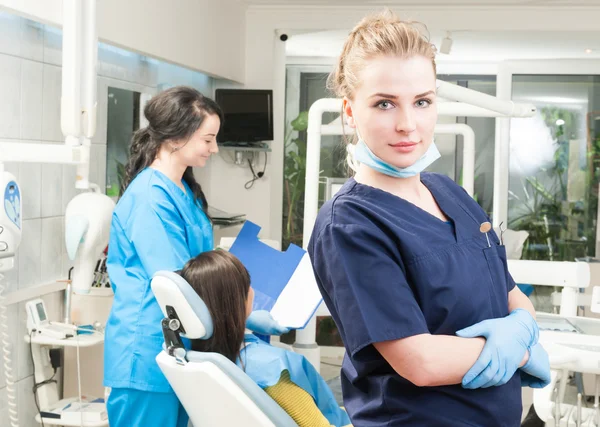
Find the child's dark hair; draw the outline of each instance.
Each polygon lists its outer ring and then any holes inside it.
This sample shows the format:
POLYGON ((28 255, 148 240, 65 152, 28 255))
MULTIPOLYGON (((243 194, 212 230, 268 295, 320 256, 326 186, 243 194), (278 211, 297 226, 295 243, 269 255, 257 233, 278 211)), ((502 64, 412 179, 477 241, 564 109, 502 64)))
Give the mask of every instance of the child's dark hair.
POLYGON ((202 253, 188 262, 179 274, 188 282, 205 303, 211 315, 214 327, 213 336, 206 340, 192 340, 192 349, 196 351, 220 353, 235 363, 239 354, 244 337, 247 300, 250 287, 250 277, 247 270, 238 258, 226 251, 220 250, 215 250, 202 253))

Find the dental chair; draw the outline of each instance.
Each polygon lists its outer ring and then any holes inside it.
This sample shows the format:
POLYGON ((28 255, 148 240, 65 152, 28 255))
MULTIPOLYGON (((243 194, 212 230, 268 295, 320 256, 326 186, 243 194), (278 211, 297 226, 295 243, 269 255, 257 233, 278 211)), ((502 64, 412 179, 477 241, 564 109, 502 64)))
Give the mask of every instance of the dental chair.
POLYGON ((236 365, 222 355, 215 353, 198 352, 185 349, 181 337, 192 339, 209 339, 213 332, 213 323, 209 312, 204 302, 181 276, 173 272, 162 271, 155 274, 151 283, 152 290, 165 316, 161 323, 165 340, 164 349, 157 357, 156 361, 188 414, 193 425, 198 427, 211 426, 278 427, 298 427, 291 417, 236 365))

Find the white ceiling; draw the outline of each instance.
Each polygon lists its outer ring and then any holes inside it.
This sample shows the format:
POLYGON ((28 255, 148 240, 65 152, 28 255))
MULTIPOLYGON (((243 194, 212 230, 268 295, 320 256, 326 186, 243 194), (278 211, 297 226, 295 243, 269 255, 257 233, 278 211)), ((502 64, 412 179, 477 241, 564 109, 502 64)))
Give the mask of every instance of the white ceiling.
MULTIPOLYGON (((464 31, 451 33, 453 43, 450 55, 438 54, 438 62, 472 61, 483 62, 495 62, 512 59, 600 58, 600 31, 596 32, 527 32, 521 31, 499 32, 464 31), (585 49, 591 49, 592 53, 586 53, 585 49)), ((336 31, 338 30, 292 35, 286 43, 286 55, 291 56, 336 58, 339 54, 349 31, 336 31)), ((442 38, 447 34, 443 31, 432 31, 430 39, 436 46, 440 46, 442 38)))
POLYGON ((251 5, 304 6, 308 5, 331 6, 339 5, 360 6, 377 6, 381 5, 400 6, 486 6, 596 6, 600 5, 600 0, 455 0, 451 1, 445 0, 422 0, 418 1, 412 0, 244 0, 247 4, 251 5))

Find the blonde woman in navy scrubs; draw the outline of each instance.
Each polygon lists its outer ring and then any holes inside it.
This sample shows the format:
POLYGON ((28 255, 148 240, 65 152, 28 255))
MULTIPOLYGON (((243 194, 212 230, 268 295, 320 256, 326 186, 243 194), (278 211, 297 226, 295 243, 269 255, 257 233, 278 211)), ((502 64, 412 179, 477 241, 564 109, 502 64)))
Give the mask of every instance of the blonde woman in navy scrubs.
POLYGON ((538 329, 532 304, 519 290, 508 273, 505 250, 490 227, 487 215, 468 194, 448 177, 422 171, 440 156, 432 139, 437 118, 435 50, 411 23, 402 22, 390 12, 366 18, 350 33, 329 84, 343 101, 343 112, 349 125, 357 130, 358 141, 348 150, 356 173, 319 212, 308 249, 323 297, 338 327, 347 351, 342 368, 343 400, 354 427, 408 426, 415 427, 448 426, 519 427, 522 410, 521 386, 542 387, 550 381, 548 355, 538 343, 538 329))

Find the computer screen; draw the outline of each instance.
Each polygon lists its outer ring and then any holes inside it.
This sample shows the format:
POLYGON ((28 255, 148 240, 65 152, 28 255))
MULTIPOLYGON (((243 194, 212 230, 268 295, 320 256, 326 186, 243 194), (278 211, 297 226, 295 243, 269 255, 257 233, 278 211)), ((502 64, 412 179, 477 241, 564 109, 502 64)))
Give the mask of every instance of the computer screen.
POLYGON ((218 89, 215 93, 215 99, 223 111, 224 115, 224 121, 217 137, 217 142, 245 142, 249 143, 263 141, 269 141, 273 139, 273 125, 272 90, 219 89, 218 89))
POLYGON ((46 320, 47 318, 44 308, 43 304, 42 303, 38 303, 37 302, 36 307, 38 314, 39 320, 42 322, 46 320))

